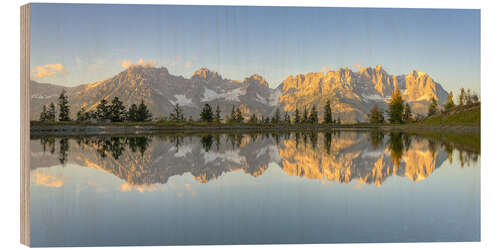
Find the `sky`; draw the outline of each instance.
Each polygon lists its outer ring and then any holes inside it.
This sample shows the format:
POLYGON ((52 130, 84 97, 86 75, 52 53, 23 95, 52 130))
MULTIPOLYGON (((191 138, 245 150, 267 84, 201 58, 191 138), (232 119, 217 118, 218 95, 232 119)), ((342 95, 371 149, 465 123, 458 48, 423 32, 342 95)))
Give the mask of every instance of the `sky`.
POLYGON ((90 83, 112 77, 132 64, 146 64, 166 67, 171 74, 189 77, 199 68, 205 67, 218 72, 225 78, 239 80, 256 73, 262 75, 273 88, 279 85, 287 76, 310 72, 318 72, 348 67, 355 71, 362 67, 373 67, 379 64, 390 74, 398 75, 417 70, 427 73, 447 90, 458 91, 460 87, 470 88, 480 95, 480 10, 430 9, 395 9, 311 7, 257 7, 150 5, 40 4, 31 4, 31 78, 36 81, 71 86, 90 83))

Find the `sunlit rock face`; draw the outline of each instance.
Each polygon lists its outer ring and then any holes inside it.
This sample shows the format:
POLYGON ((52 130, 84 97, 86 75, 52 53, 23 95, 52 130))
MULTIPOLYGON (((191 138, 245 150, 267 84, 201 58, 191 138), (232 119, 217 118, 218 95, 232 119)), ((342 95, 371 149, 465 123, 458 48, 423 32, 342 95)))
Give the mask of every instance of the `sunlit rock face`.
POLYGON ((426 73, 414 71, 406 75, 396 76, 388 74, 380 64, 373 68, 362 68, 355 72, 348 68, 341 68, 336 71, 302 74, 295 76, 290 76, 283 81, 283 88, 280 100, 280 105, 285 111, 294 112, 297 107, 301 111, 306 107, 310 108, 315 104, 319 109, 323 107, 329 99, 332 104, 332 108, 336 116, 347 122, 365 121, 370 108, 375 104, 382 108, 386 108, 386 103, 396 88, 400 89, 403 94, 403 99, 410 104, 415 112, 425 114, 431 99, 435 98, 442 103, 446 100, 448 93, 426 73))
POLYGON ((197 182, 205 183, 216 180, 237 170, 257 178, 265 173, 271 163, 278 165, 284 173, 294 178, 303 178, 342 183, 358 182, 364 184, 382 185, 391 175, 417 182, 428 177, 449 157, 442 146, 428 140, 413 138, 400 134, 376 134, 334 131, 329 133, 315 133, 311 132, 280 134, 227 134, 196 136, 126 137, 98 137, 69 139, 58 138, 47 140, 31 140, 31 168, 49 167, 61 164, 72 164, 92 168, 112 174, 134 186, 167 183, 172 176, 179 176, 189 172, 197 182))
POLYGON ((233 106, 242 108, 245 120, 255 113, 258 117, 271 116, 278 107, 287 112, 294 112, 297 107, 301 113, 305 108, 311 109, 312 105, 316 105, 322 118, 322 109, 328 100, 331 102, 334 115, 346 122, 365 121, 371 107, 375 104, 382 108, 386 108, 386 103, 395 89, 399 87, 405 100, 411 104, 413 111, 425 115, 431 98, 435 97, 443 104, 449 94, 425 72, 413 71, 406 75, 395 76, 389 74, 379 65, 373 68, 361 68, 357 73, 346 67, 333 71, 302 74, 287 77, 276 89, 270 88, 268 83, 261 75, 255 74, 245 78, 241 81, 226 79, 219 74, 206 68, 202 68, 194 72, 191 78, 171 75, 165 67, 158 68, 136 65, 130 67, 111 78, 97 82, 73 87, 64 87, 30 81, 31 102, 30 107, 30 119, 38 119, 43 106, 52 102, 57 103, 57 98, 63 89, 68 93, 73 119, 81 106, 86 110, 94 110, 102 98, 111 101, 116 95, 128 106, 143 100, 149 106, 155 117, 166 117, 178 103, 184 111, 186 118, 197 119, 202 108, 205 103, 212 105, 214 110, 218 104, 224 117, 230 113, 233 106))

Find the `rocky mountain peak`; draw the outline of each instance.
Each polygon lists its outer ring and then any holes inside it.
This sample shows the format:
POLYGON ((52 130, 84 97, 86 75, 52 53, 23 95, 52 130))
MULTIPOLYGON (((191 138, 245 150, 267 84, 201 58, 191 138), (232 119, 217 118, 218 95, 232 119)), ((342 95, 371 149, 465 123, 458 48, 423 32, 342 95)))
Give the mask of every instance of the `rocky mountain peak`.
POLYGON ((414 70, 408 74, 410 76, 414 78, 427 77, 428 75, 427 73, 416 70, 414 70))
POLYGON ((207 68, 201 68, 194 72, 191 78, 194 79, 204 80, 208 81, 212 79, 222 79, 222 78, 217 72, 213 71, 211 71, 207 68))
POLYGON ((247 77, 242 81, 245 83, 250 83, 248 84, 254 83, 259 84, 264 86, 269 87, 269 85, 267 81, 261 76, 257 74, 254 74, 254 75, 247 77))

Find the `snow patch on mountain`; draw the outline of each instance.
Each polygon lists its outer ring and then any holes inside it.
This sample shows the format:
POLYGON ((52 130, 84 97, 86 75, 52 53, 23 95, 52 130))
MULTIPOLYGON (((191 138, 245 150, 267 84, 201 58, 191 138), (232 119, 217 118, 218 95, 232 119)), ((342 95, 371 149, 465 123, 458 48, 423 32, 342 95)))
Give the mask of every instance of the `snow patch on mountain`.
POLYGON ((381 96, 377 94, 374 94, 370 95, 362 95, 362 97, 366 102, 366 100, 377 101, 384 101, 385 99, 381 96))
POLYGON ((51 95, 39 95, 35 94, 31 96, 31 98, 36 99, 49 99, 56 96, 51 95))
POLYGON ((216 99, 223 98, 226 100, 231 101, 240 101, 239 97, 245 95, 246 93, 246 89, 242 87, 241 88, 237 88, 224 93, 218 93, 211 89, 205 87, 204 89, 203 98, 200 100, 203 102, 211 101, 216 99))
POLYGON ((178 150, 174 155, 174 157, 178 158, 185 157, 187 154, 192 152, 192 150, 191 146, 181 146, 178 150))
POLYGON ((219 95, 218 93, 211 89, 209 89, 205 87, 204 89, 203 98, 200 100, 203 102, 211 101, 217 99, 219 95))
POLYGON ((207 152, 203 152, 204 163, 206 164, 210 162, 212 162, 218 159, 219 157, 222 161, 227 162, 231 162, 235 163, 240 164, 245 161, 245 157, 240 155, 240 151, 238 150, 228 150, 223 153, 207 152))
POLYGON ((159 95, 164 96, 163 92, 158 89, 154 88, 151 89, 159 94, 159 95))
POLYGON ((204 164, 208 164, 207 163, 215 161, 217 158, 217 154, 213 152, 203 152, 203 154, 204 164))
POLYGON ((172 105, 179 104, 181 106, 194 106, 192 99, 188 98, 184 95, 175 95, 173 96, 177 99, 174 101, 170 100, 170 103, 174 104, 172 105))
POLYGON ((238 88, 233 90, 232 90, 223 95, 225 99, 225 100, 232 101, 240 101, 239 98, 241 96, 245 95, 246 93, 246 89, 244 88, 238 88))
POLYGON ((257 93, 256 94, 257 101, 258 101, 262 103, 267 105, 268 103, 268 101, 257 93))
POLYGON ((269 101, 269 105, 273 106, 277 106, 279 104, 281 93, 281 91, 277 89, 278 90, 276 90, 270 94, 269 101))
POLYGON ((273 146, 269 146, 269 150, 268 150, 271 161, 278 163, 281 163, 281 157, 279 149, 277 145, 271 145, 273 146))
POLYGON ((256 158, 258 158, 262 156, 267 152, 267 148, 261 148, 258 152, 256 156, 256 158))

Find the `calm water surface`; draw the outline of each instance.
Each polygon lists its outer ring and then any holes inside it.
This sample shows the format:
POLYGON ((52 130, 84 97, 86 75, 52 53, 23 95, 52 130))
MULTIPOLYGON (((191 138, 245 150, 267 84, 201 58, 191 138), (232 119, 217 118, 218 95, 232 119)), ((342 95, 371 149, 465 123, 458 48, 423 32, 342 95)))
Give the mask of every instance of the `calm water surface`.
POLYGON ((159 245, 202 244, 311 243, 363 242, 474 241, 480 240, 480 162, 478 154, 454 148, 450 145, 400 133, 390 133, 333 131, 325 133, 174 135, 112 137, 108 136, 86 137, 57 137, 31 138, 31 245, 38 246, 159 245))

